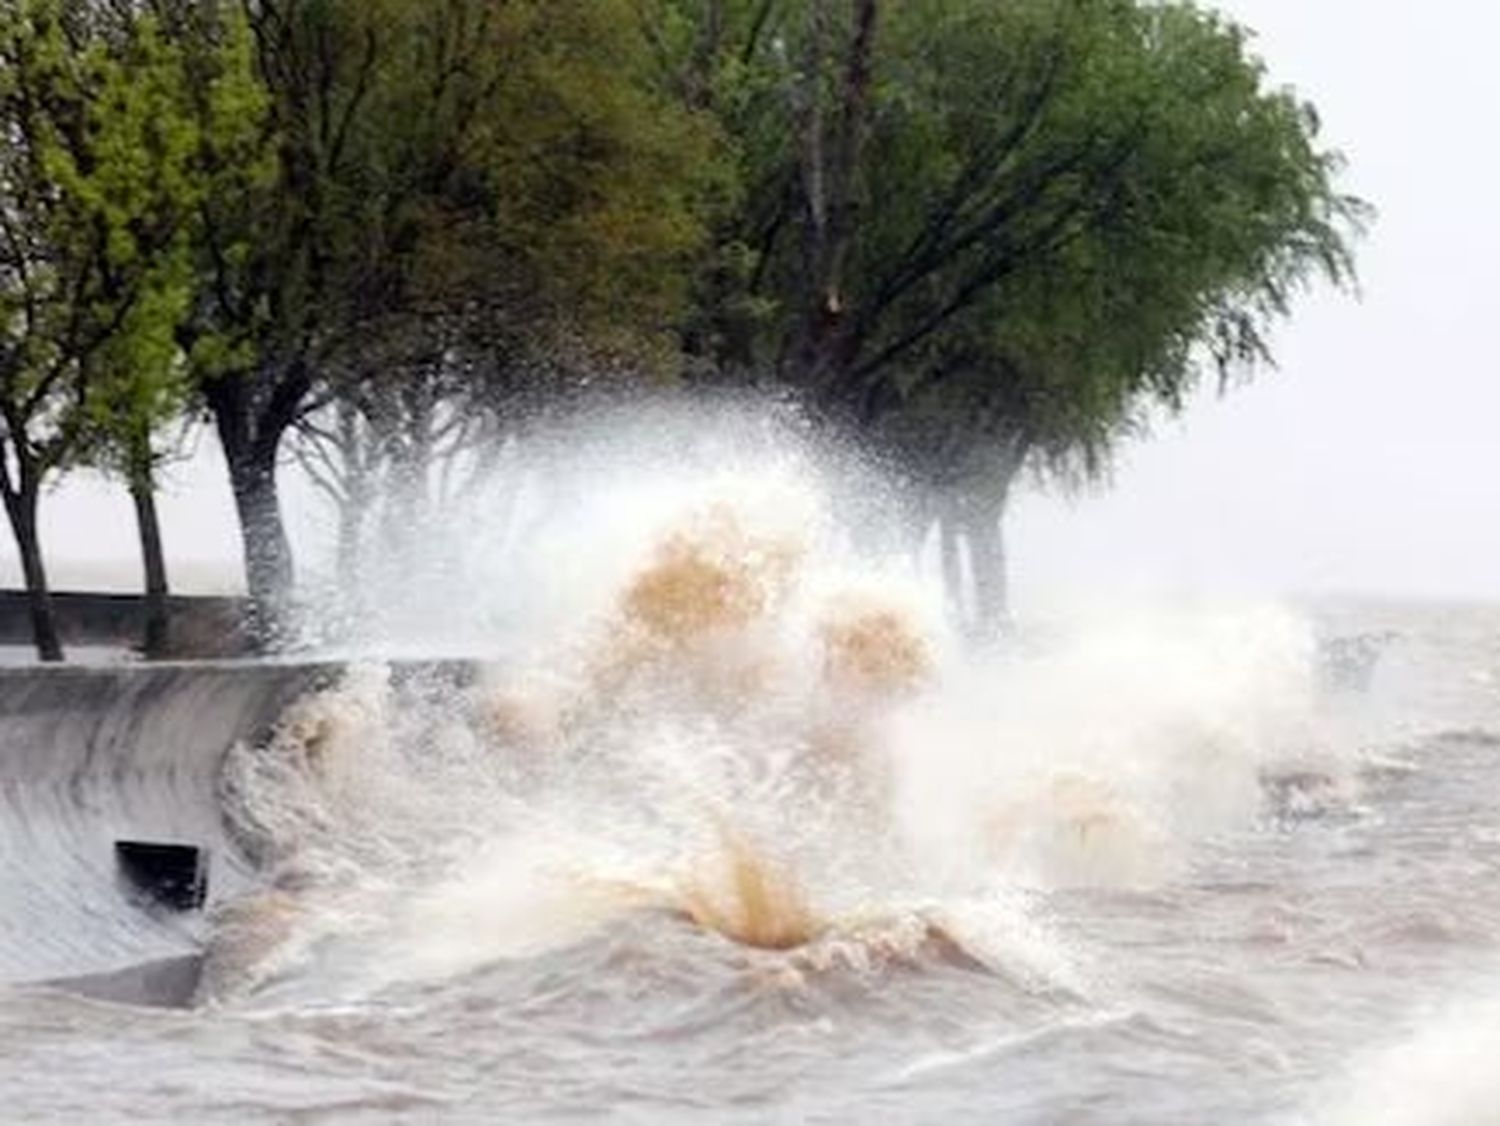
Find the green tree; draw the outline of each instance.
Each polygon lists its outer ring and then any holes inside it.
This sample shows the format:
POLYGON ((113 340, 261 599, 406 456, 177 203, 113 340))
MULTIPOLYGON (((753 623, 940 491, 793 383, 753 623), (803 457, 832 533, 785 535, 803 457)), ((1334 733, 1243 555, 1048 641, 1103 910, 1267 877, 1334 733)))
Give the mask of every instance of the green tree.
POLYGON ((87 410, 91 433, 84 456, 91 464, 124 480, 135 512, 144 581, 144 624, 141 650, 149 658, 167 657, 171 649, 168 569, 156 501, 160 468, 172 451, 161 442, 161 430, 182 416, 190 403, 191 387, 185 360, 176 344, 175 332, 185 315, 193 291, 190 253, 180 244, 159 260, 160 284, 132 310, 124 331, 88 360, 86 377, 95 385, 87 410))
MULTIPOLYGON (((1086 476, 1103 470, 1114 442, 1138 429, 1153 408, 1178 409, 1205 367, 1232 374, 1266 358, 1266 329, 1316 277, 1350 281, 1350 245, 1366 209, 1336 189, 1339 157, 1319 144, 1316 113, 1290 92, 1271 87, 1242 27, 1193 4, 1084 0, 805 0, 798 4, 732 5, 724 3, 709 73, 749 189, 723 240, 750 256, 736 286, 704 286, 702 323, 733 323, 730 308, 759 310, 750 332, 709 334, 724 359, 771 367, 831 417, 891 454, 913 483, 919 534, 941 517, 953 576, 965 537, 978 592, 971 614, 979 631, 991 633, 1004 610, 1004 578, 999 522, 1013 478, 1027 465, 1086 476)), ((699 74, 704 53, 680 45, 704 40, 677 34, 679 70, 699 74)), ((677 19, 707 20, 700 5, 674 6, 677 19)))
POLYGON ((47 479, 122 436, 120 404, 132 403, 130 427, 150 429, 171 398, 163 394, 174 329, 192 293, 186 235, 193 206, 192 167, 197 141, 183 99, 185 79, 179 55, 161 35, 156 21, 65 0, 22 0, 0 12, 0 120, 7 143, 0 150, 0 455, 0 490, 22 560, 38 653, 45 661, 62 658, 37 528, 38 498, 47 479))
MULTIPOLYGON (((276 470, 283 439, 307 410, 342 394, 389 402, 368 385, 415 378, 446 380, 459 352, 535 350, 582 341, 586 352, 666 361, 701 229, 694 196, 710 165, 711 131, 653 84, 652 61, 632 3, 622 0, 442 1, 246 0, 242 36, 236 16, 208 20, 190 6, 178 26, 183 36, 232 59, 253 55, 256 83, 215 71, 220 93, 204 102, 205 132, 223 178, 204 205, 203 297, 185 337, 226 457, 241 525, 248 583, 264 637, 274 637, 292 588, 292 560, 277 501, 276 470)), ((463 362, 464 371, 495 368, 463 362)))

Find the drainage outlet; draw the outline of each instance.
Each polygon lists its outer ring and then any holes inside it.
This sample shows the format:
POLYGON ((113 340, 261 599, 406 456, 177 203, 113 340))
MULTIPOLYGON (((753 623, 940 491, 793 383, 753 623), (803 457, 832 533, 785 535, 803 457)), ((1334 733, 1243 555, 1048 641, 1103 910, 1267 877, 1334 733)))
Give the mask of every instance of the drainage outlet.
POLYGON ((200 909, 206 900, 208 881, 208 852, 195 846, 181 844, 137 841, 116 841, 114 845, 118 874, 133 893, 153 904, 175 911, 190 911, 200 909))

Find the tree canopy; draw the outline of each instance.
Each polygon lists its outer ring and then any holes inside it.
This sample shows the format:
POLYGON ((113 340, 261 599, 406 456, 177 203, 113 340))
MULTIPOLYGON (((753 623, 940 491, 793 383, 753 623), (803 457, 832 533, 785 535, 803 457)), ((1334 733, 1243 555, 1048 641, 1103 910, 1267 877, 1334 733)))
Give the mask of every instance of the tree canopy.
POLYGON ((0 489, 32 592, 39 651, 47 658, 61 656, 47 601, 47 584, 35 526, 39 492, 50 475, 105 448, 126 431, 144 433, 183 400, 174 332, 195 291, 191 260, 193 211, 200 197, 192 167, 198 139, 186 102, 188 86, 182 58, 150 14, 125 15, 66 0, 19 0, 0 12, 0 275, 0 489))
MULTIPOLYGON (((425 378, 459 352, 483 351, 489 358, 583 341, 582 352, 665 356, 688 262, 702 235, 697 200, 712 179, 711 127, 658 89, 634 6, 621 0, 382 2, 359 0, 257 0, 210 20, 203 5, 184 5, 178 27, 200 56, 254 54, 256 82, 221 84, 200 111, 231 142, 211 165, 230 181, 211 194, 202 249, 203 299, 188 333, 203 392, 227 456, 241 518, 250 586, 263 608, 271 608, 290 584, 290 559, 273 482, 281 440, 311 402, 381 378, 425 378)), ((503 363, 468 366, 490 376, 503 363)))
POLYGON ((273 639, 294 579, 276 486, 286 435, 347 503, 341 537, 357 545, 374 469, 403 475, 408 513, 452 434, 502 433, 518 413, 607 374, 786 387, 830 426, 875 448, 908 484, 913 538, 941 526, 951 575, 972 575, 971 615, 993 625, 1004 599, 998 526, 1012 480, 1028 467, 1073 478, 1101 473, 1114 446, 1158 410, 1176 411, 1206 372, 1225 381, 1269 359, 1267 331, 1310 282, 1351 283, 1351 247, 1367 209, 1338 188, 1340 165, 1311 106, 1271 82, 1244 27, 1195 3, 1133 0, 546 0, 13 0, 0 11, 0 103, 8 145, 0 156, 0 380, 7 507, 28 561, 28 585, 46 589, 33 517, 40 480, 73 460, 113 458, 149 497, 153 427, 180 410, 206 410, 225 452, 261 634, 273 639))
POLYGON ((1267 331, 1299 290, 1320 277, 1340 286, 1353 280, 1351 247, 1367 209, 1337 188, 1340 157, 1320 143, 1316 111, 1290 91, 1272 86, 1244 28, 1195 4, 1035 0, 849 0, 841 3, 675 5, 675 20, 698 21, 677 55, 689 89, 708 89, 734 144, 746 193, 720 229, 720 256, 745 262, 739 273, 720 272, 700 290, 699 344, 717 363, 772 369, 830 416, 886 451, 916 487, 975 513, 973 523, 996 523, 1011 479, 1027 464, 1072 475, 1099 473, 1118 439, 1136 432, 1153 409, 1178 410, 1204 370, 1227 377, 1268 359, 1267 331))

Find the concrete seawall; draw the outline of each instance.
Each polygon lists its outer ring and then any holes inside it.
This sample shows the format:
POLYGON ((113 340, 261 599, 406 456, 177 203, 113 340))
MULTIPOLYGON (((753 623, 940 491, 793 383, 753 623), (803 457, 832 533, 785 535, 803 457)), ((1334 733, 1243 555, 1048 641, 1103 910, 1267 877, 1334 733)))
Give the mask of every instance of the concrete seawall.
POLYGON ((193 952, 203 937, 204 915, 150 910, 131 900, 116 871, 114 842, 132 839, 190 844, 210 851, 209 906, 244 887, 253 874, 226 834, 217 789, 224 754, 239 740, 262 741, 293 699, 337 677, 339 665, 224 662, 104 667, 31 667, 0 670, 0 983, 100 973, 193 952))
MULTIPOLYGON (((140 595, 84 592, 55 592, 52 596, 60 634, 65 646, 100 646, 133 648, 140 644, 144 627, 144 602, 140 595)), ((181 657, 231 657, 245 654, 250 646, 244 627, 246 600, 229 597, 171 596, 168 601, 172 654, 181 657)), ((24 591, 0 590, 0 645, 30 646, 32 637, 29 602, 24 591)))

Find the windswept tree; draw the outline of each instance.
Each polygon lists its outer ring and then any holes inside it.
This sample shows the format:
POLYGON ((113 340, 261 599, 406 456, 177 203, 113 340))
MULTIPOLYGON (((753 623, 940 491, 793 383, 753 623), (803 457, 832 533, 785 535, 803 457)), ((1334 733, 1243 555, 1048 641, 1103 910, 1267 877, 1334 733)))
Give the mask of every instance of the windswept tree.
POLYGON ((1289 92, 1271 87, 1240 26, 1192 4, 1077 0, 818 0, 772 5, 724 2, 666 6, 686 87, 708 88, 736 147, 747 192, 721 228, 721 245, 744 258, 742 270, 712 274, 703 289, 697 322, 716 362, 772 369, 839 425, 852 427, 894 457, 919 495, 915 533, 944 521, 951 576, 974 575, 970 615, 979 633, 992 633, 1005 608, 999 523, 1012 480, 1027 466, 1087 475, 1101 471, 1116 440, 1137 430, 1153 408, 1179 409, 1204 369, 1231 375, 1267 358, 1266 331, 1301 287, 1321 276, 1341 285, 1351 279, 1350 245, 1365 208, 1336 189, 1339 157, 1319 144, 1316 113, 1289 92))
POLYGON ((36 522, 41 490, 50 477, 133 430, 148 434, 168 402, 159 392, 174 350, 173 333, 192 293, 188 241, 195 196, 193 160, 197 145, 180 57, 150 16, 133 16, 70 0, 21 0, 0 10, 0 328, 0 491, 22 560, 38 653, 45 661, 62 658, 36 522))
POLYGON ((254 83, 242 78, 244 68, 205 67, 204 135, 226 140, 211 163, 222 176, 203 208, 202 296, 185 337, 226 457, 242 530, 247 579, 263 639, 274 638, 292 589, 292 561, 277 498, 276 473, 283 440, 307 411, 344 395, 356 402, 388 402, 391 396, 370 386, 394 380, 447 378, 462 353, 491 348, 493 340, 584 338, 594 347, 667 357, 692 255, 702 236, 694 188, 710 166, 710 130, 656 86, 634 5, 624 0, 448 0, 431 4, 374 0, 245 0, 243 9, 179 3, 178 33, 218 59, 254 58, 254 83))
POLYGON ((175 454, 170 430, 187 412, 192 390, 185 361, 174 337, 192 295, 191 260, 184 245, 163 257, 160 284, 135 305, 124 330, 89 359, 83 370, 93 389, 87 406, 88 441, 83 456, 91 465, 124 482, 135 513, 144 585, 142 653, 149 658, 166 657, 171 651, 168 566, 156 501, 161 467, 175 454))

